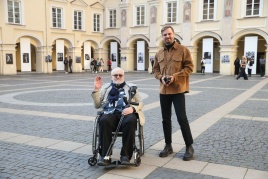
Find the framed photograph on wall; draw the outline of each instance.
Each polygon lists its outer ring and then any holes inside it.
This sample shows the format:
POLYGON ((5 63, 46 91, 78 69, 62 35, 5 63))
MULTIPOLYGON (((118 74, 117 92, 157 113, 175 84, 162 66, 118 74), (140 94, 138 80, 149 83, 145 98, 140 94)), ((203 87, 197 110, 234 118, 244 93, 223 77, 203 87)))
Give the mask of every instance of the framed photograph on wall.
POLYGON ((85 60, 90 60, 89 54, 85 54, 85 60))
POLYGON ((59 61, 63 61, 63 53, 57 53, 58 62, 59 61))
POLYGON ((13 54, 6 54, 6 64, 13 64, 13 54))
POLYGON ((76 63, 81 63, 81 57, 77 56, 76 57, 76 63))
POLYGON ((111 56, 113 62, 116 62, 117 57, 116 53, 112 53, 111 56))
POLYGON ((29 53, 23 53, 23 63, 29 63, 29 53))

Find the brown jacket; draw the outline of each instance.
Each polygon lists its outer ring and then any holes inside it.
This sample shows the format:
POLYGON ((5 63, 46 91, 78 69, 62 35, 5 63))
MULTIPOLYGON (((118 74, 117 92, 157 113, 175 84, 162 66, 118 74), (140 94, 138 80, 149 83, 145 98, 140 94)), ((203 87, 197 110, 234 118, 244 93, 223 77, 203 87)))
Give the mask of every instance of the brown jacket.
POLYGON ((160 79, 165 75, 173 76, 174 78, 174 82, 168 86, 164 86, 162 82, 160 82, 160 94, 167 94, 188 93, 189 91, 189 74, 193 72, 193 67, 194 67, 191 56, 190 52, 186 47, 181 45, 176 42, 175 42, 173 46, 169 50, 169 52, 166 48, 162 48, 156 53, 154 66, 153 69, 154 74, 156 79, 160 79))

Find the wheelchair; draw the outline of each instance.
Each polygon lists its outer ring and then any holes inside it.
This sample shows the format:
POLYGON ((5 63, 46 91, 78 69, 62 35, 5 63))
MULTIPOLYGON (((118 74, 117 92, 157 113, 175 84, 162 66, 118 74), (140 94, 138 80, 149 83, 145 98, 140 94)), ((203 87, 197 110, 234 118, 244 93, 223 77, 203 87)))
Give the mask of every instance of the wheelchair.
MULTIPOLYGON (((140 158, 144 153, 144 142, 143 127, 144 126, 140 125, 140 121, 138 117, 137 122, 137 127, 135 133, 135 137, 133 147, 133 149, 134 163, 130 163, 129 165, 135 165, 136 167, 140 165, 141 163, 141 158, 140 158), (137 148, 136 142, 138 139, 138 146, 137 148)), ((92 148, 93 156, 88 159, 88 164, 91 166, 95 166, 97 163, 98 158, 100 157, 99 152, 100 148, 99 141, 99 121, 103 113, 103 111, 98 111, 95 119, 93 135, 92 144, 92 148)), ((119 123, 117 128, 115 132, 112 132, 112 141, 109 148, 108 152, 112 153, 112 149, 114 144, 117 137, 121 137, 122 136, 122 132, 119 131, 120 126, 123 119, 123 116, 122 116, 119 123)), ((110 163, 112 164, 119 165, 122 163, 119 161, 114 161, 110 163)), ((133 103, 129 102, 129 104, 137 105, 137 103, 133 103)))
MULTIPOLYGON (((133 146, 134 163, 129 163, 137 166, 139 166, 141 162, 141 158, 140 158, 144 153, 144 143, 143 126, 140 125, 139 119, 137 119, 137 128, 135 134, 135 138, 133 146), (139 149, 136 144, 137 138, 139 143, 138 142, 139 149)), ((99 155, 99 125, 99 120, 101 116, 103 113, 102 111, 98 111, 97 115, 95 119, 93 135, 92 144, 92 148, 93 156, 88 159, 88 163, 90 166, 94 166, 98 163, 97 162, 99 155)), ((112 133, 113 137, 113 138, 120 137, 122 136, 122 132, 118 132, 116 133, 116 131, 112 133)), ((114 162, 111 163, 113 164, 120 164, 119 160, 114 162)))

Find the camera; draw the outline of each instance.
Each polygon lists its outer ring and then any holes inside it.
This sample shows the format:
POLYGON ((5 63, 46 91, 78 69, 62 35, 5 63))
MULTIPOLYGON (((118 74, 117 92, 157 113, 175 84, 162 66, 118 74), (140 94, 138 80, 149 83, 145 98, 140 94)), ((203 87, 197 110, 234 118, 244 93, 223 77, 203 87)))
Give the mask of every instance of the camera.
POLYGON ((170 78, 166 77, 164 77, 164 80, 167 85, 170 81, 170 78))

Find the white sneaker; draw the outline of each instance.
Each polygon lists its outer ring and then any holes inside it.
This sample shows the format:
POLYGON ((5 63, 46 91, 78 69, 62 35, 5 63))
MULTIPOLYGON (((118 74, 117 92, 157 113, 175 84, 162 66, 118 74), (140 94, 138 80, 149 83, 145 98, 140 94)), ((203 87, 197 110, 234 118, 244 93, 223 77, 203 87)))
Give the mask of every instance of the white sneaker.
POLYGON ((264 76, 261 78, 266 78, 264 76))

